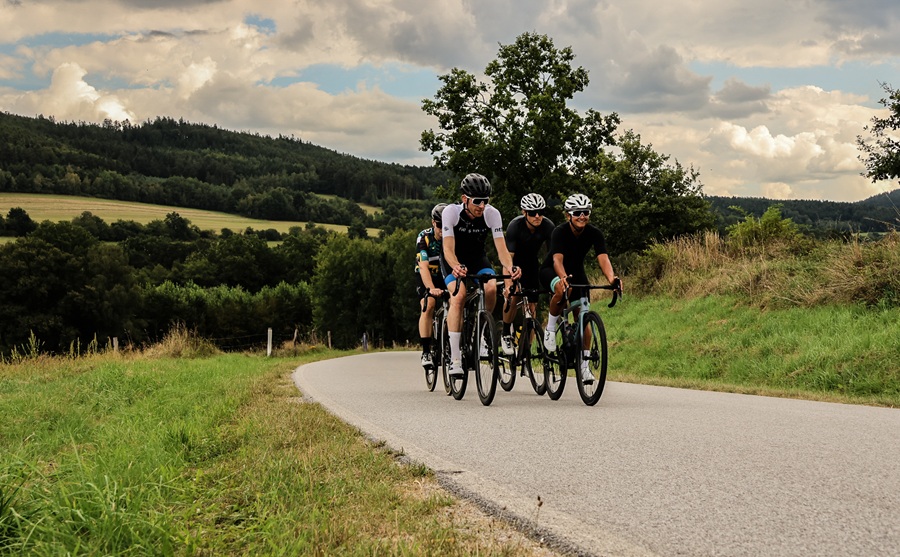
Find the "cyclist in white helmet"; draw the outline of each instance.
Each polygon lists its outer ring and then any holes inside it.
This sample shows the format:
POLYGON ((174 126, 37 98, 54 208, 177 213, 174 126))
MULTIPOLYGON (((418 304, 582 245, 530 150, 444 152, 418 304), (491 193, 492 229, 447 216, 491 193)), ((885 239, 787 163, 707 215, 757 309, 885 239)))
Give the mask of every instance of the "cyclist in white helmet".
MULTIPOLYGON (((473 274, 492 273, 496 274, 486 254, 485 243, 487 236, 491 235, 505 274, 510 274, 517 280, 522 273, 513 263, 504 240, 501 215, 497 209, 488 203, 493 189, 487 178, 480 174, 473 173, 467 175, 461 182, 461 203, 448 205, 442 212, 442 250, 441 267, 445 282, 451 294, 456 290, 454 282, 466 276, 469 271, 473 274)), ((460 348, 463 310, 466 294, 465 284, 461 283, 456 295, 452 295, 448 315, 448 328, 451 352, 451 361, 448 375, 453 376, 463 375, 460 348)), ((492 311, 496 302, 496 285, 493 279, 485 282, 484 288, 486 310, 492 311)))
MULTIPOLYGON (((617 291, 622 294, 622 282, 615 274, 607 252, 605 239, 600 229, 589 223, 592 204, 589 198, 582 194, 573 194, 566 199, 564 205, 567 222, 556 227, 551 236, 549 252, 540 270, 540 279, 543 286, 553 292, 549 307, 549 317, 545 331, 544 342, 545 348, 550 351, 556 350, 556 334, 557 324, 563 308, 562 300, 565 290, 569 289, 570 275, 572 284, 588 284, 584 263, 587 253, 593 248, 600 268, 609 283, 618 286, 617 291)), ((591 374, 584 359, 581 373, 591 374)), ((570 292, 570 298, 581 297, 582 292, 570 292)))
MULTIPOLYGON (((551 220, 545 217, 546 203, 543 197, 536 193, 530 193, 521 198, 520 205, 522 213, 511 221, 506 232, 506 245, 513 258, 513 264, 522 270, 520 284, 523 289, 534 290, 539 289, 539 250, 548 243, 555 226, 551 220)), ((518 296, 512 296, 510 303, 504 307, 503 319, 503 332, 501 336, 501 348, 505 355, 512 355, 514 351, 512 333, 512 325, 518 309, 518 296)), ((528 294, 528 302, 534 315, 538 294, 528 294)), ((506 291, 508 297, 512 287, 512 280, 506 279, 506 291)))

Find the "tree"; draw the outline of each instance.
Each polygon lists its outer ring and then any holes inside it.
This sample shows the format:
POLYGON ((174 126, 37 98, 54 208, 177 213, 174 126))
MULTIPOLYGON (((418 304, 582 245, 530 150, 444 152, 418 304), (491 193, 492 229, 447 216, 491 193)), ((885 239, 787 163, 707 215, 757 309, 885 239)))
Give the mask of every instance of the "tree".
POLYGON ((866 167, 866 172, 862 174, 874 182, 882 180, 896 179, 900 178, 900 89, 895 89, 883 82, 882 86, 887 95, 878 102, 890 111, 885 118, 873 117, 871 125, 863 129, 871 133, 872 137, 868 139, 858 136, 857 141, 858 148, 863 152, 865 156, 860 156, 866 167))
POLYGON ((37 228, 37 223, 35 223, 23 208, 19 207, 9 209, 6 219, 6 229, 12 232, 14 236, 26 236, 37 228))
POLYGON ((644 249, 654 240, 663 240, 713 227, 716 222, 708 201, 703 197, 698 172, 692 168, 685 169, 679 162, 669 163, 669 156, 656 153, 650 144, 643 145, 639 134, 629 129, 617 139, 619 154, 603 152, 597 154, 585 179, 585 191, 593 200, 593 221, 602 227, 612 254, 644 249))
POLYGON ((588 71, 581 67, 573 68, 574 55, 570 47, 556 49, 550 37, 533 33, 523 33, 512 45, 500 46, 498 57, 484 69, 489 83, 478 82, 474 75, 457 68, 439 78, 444 84, 437 92, 433 100, 425 99, 422 105, 424 111, 438 119, 438 131, 426 130, 421 134, 420 149, 432 153, 436 166, 461 176, 471 172, 479 172, 490 178, 504 208, 513 206, 520 196, 533 191, 552 199, 573 190, 572 181, 581 175, 586 162, 605 147, 612 145, 619 118, 615 113, 605 116, 591 109, 583 116, 566 104, 589 84, 588 71))

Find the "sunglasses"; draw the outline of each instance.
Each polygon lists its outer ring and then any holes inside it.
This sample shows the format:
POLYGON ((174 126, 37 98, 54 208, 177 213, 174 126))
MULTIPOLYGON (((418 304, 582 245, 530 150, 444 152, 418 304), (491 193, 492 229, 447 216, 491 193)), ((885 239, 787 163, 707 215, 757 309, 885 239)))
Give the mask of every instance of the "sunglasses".
POLYGON ((526 211, 526 215, 530 217, 543 216, 543 212, 538 210, 536 211, 526 211))
POLYGON ((469 200, 475 205, 485 205, 489 202, 489 197, 470 197, 469 200))
POLYGON ((591 211, 589 210, 576 210, 572 211, 569 211, 569 214, 574 217, 589 217, 591 213, 591 211))

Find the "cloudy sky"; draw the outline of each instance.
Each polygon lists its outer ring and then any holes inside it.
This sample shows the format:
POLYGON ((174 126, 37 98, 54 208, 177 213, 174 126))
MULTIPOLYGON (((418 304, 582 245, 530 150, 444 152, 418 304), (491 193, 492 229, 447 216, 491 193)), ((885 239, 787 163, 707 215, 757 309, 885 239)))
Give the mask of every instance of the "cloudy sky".
POLYGON ((855 201, 899 187, 892 183, 872 184, 862 176, 855 139, 875 114, 883 114, 881 82, 900 87, 900 4, 893 0, 515 0, 0 0, 0 110, 17 114, 99 122, 106 118, 139 122, 162 115, 244 131, 290 135, 363 158, 407 164, 431 164, 430 154, 418 151, 420 132, 436 125, 421 109, 421 99, 433 97, 439 86, 438 77, 456 66, 478 75, 497 54, 499 44, 511 44, 523 31, 549 35, 558 47, 572 46, 576 64, 590 70, 591 85, 572 102, 576 109, 620 113, 623 129, 634 129, 659 152, 699 169, 706 194, 855 201))

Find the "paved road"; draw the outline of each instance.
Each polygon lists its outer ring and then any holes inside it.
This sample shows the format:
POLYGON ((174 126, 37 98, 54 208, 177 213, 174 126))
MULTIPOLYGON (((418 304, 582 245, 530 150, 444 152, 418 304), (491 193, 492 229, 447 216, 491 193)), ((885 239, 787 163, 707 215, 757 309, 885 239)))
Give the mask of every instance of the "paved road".
POLYGON ((444 484, 515 520, 534 527, 553 543, 597 555, 659 555, 800 556, 819 555, 900 556, 900 410, 611 383, 596 407, 584 407, 572 383, 558 402, 535 395, 523 377, 509 393, 499 391, 491 407, 481 406, 473 382, 462 402, 445 395, 440 384, 434 392, 427 392, 417 353, 389 351, 320 362, 298 368, 293 377, 301 392, 363 431, 435 470, 444 484))

